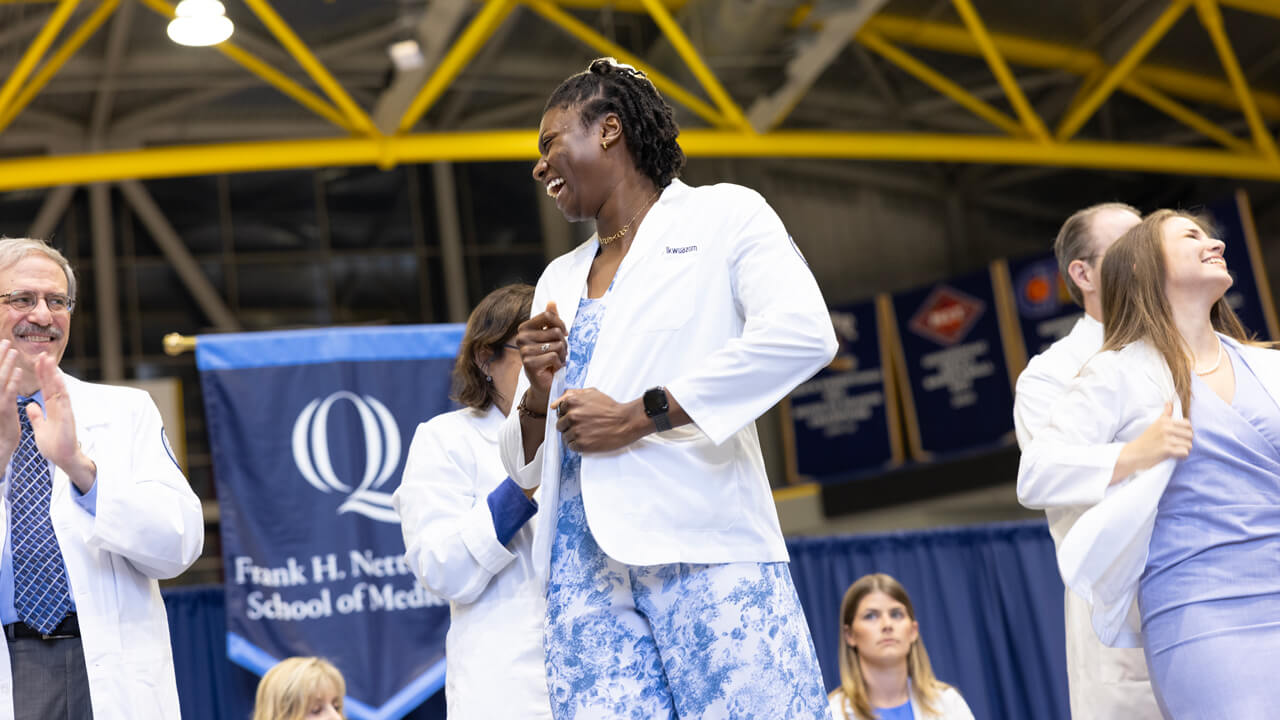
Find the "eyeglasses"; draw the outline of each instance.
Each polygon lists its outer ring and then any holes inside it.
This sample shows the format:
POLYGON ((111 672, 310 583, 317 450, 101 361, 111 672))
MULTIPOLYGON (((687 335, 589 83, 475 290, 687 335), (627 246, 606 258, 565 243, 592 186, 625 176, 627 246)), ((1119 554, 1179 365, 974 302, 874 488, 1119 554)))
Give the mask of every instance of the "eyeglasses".
MULTIPOLYGON (((0 301, 19 312, 28 312, 36 308, 42 295, 33 291, 19 290, 0 295, 0 301)), ((58 293, 49 293, 43 295, 45 303, 51 313, 59 314, 71 312, 75 304, 75 300, 67 295, 58 293)))
POLYGON ((501 346, 504 348, 515 350, 519 350, 518 346, 509 343, 505 343, 501 346))

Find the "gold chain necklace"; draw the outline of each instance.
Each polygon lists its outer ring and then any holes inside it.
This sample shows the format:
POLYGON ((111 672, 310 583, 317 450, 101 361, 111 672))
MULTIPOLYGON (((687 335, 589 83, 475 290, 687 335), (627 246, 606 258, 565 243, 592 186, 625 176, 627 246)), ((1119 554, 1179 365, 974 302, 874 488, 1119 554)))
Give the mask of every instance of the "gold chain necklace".
POLYGON ((600 246, 606 246, 620 239, 630 231, 632 224, 638 216, 653 204, 662 190, 658 190, 650 197, 621 229, 610 235, 598 238, 600 246))

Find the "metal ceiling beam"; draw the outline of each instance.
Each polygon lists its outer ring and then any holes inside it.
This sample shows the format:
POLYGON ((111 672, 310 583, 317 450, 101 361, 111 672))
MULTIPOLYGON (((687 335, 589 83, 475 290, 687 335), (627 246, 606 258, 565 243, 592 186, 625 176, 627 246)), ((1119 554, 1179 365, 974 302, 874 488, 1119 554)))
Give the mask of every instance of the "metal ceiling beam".
POLYGON ((279 15, 267 0, 245 0, 246 3, 286 50, 341 111, 352 128, 364 134, 377 134, 370 118, 351 98, 310 49, 279 15))
MULTIPOLYGON (((1093 51, 1080 49, 1071 45, 1011 34, 991 33, 992 42, 1009 62, 1026 67, 1062 70, 1083 76, 1107 67, 1101 56, 1093 51)), ((963 26, 903 16, 881 14, 871 19, 865 26, 890 40, 905 45, 937 51, 978 57, 982 54, 974 39, 963 26)), ((1135 69, 1130 79, 1146 83, 1172 96, 1240 110, 1239 99, 1230 84, 1216 77, 1165 66, 1147 65, 1135 69)), ((1252 96, 1262 115, 1274 119, 1280 119, 1280 94, 1255 90, 1252 96)))
POLYGON ((641 0, 644 6, 654 21, 689 69, 698 80, 730 125, 751 132, 752 128, 741 110, 720 83, 668 10, 660 0, 641 0))
POLYGON ((858 42, 877 53, 912 76, 1003 131, 1014 136, 1024 136, 1024 127, 1011 117, 988 103, 984 102, 962 87, 895 46, 873 31, 865 30, 857 35, 858 42))
POLYGON ((606 38, 594 29, 574 17, 549 0, 524 0, 523 4, 571 36, 604 55, 611 56, 644 72, 664 96, 688 109, 714 126, 726 127, 731 124, 721 113, 685 89, 678 83, 645 62, 639 57, 606 38))
POLYGON ((1049 142, 1049 135, 1047 129, 1027 100, 1001 53, 992 40, 984 24, 970 0, 953 0, 952 4, 960 15, 996 79, 1005 90, 1008 99, 1029 134, 1034 138, 1042 142, 1049 142))
POLYGON ((1253 147, 1203 116, 1193 111, 1152 87, 1130 79, 1121 84, 1121 88, 1127 93, 1140 99, 1190 128, 1215 141, 1234 152, 1249 153, 1253 151, 1253 147))
MULTIPOLYGON (((321 98, 292 80, 261 59, 231 42, 227 41, 214 46, 217 50, 304 106, 345 130, 355 131, 342 113, 321 98)), ((161 16, 170 19, 175 18, 175 8, 163 0, 139 0, 161 16)))
POLYGON ((1191 4, 1191 0, 1174 0, 1169 5, 1111 68, 1096 81, 1079 103, 1074 103, 1071 109, 1058 126, 1055 137, 1058 142, 1064 142, 1073 137, 1110 95, 1137 66, 1147 54, 1167 33, 1191 4))
POLYGON ((215 287, 206 275, 143 184, 135 180, 125 180, 117 185, 127 201, 149 232, 152 239, 163 253, 180 279, 212 325, 221 331, 240 331, 240 324, 215 287))
POLYGON ((787 64, 785 69, 787 80, 780 88, 766 96, 758 97, 747 112, 748 119, 757 132, 766 132, 780 125, 787 115, 799 102, 820 76, 849 44, 850 40, 869 18, 883 6, 887 0, 858 0, 852 7, 838 11, 825 18, 820 30, 787 64))
POLYGON ((256 85, 257 81, 242 77, 236 84, 191 91, 158 103, 147 105, 117 119, 112 125, 112 133, 125 135, 136 132, 178 113, 184 112, 217 100, 227 95, 256 85))
POLYGON ((6 106, 0 103, 0 132, 4 130, 28 105, 62 67, 116 10, 120 0, 103 0, 98 7, 49 58, 32 78, 30 82, 25 84, 10 104, 6 106))
POLYGON ((1220 4, 1234 9, 1275 18, 1280 19, 1280 5, 1273 0, 1219 0, 1220 4))
POLYGON ((77 6, 79 0, 61 0, 40 31, 28 47, 0 90, 0 112, 7 112, 11 102, 18 94, 23 84, 55 39, 77 6))
POLYGON ((108 37, 101 84, 94 102, 89 125, 89 135, 90 149, 98 149, 103 145, 107 126, 111 116, 119 69, 124 55, 135 7, 134 3, 128 2, 115 18, 108 37))
POLYGON ((57 225, 62 219, 75 191, 75 186, 65 185, 50 189, 28 230, 28 237, 43 239, 49 239, 57 225))
POLYGON ((398 132, 405 133, 412 129, 449 86, 457 76, 514 9, 514 0, 487 0, 483 7, 442 59, 403 114, 398 124, 398 132))
MULTIPOLYGON (((1075 141, 1062 144, 1047 144, 1025 139, 991 136, 912 133, 778 132, 763 134, 736 131, 690 130, 681 134, 681 144, 689 157, 758 158, 818 158, 1052 166, 1280 181, 1280 165, 1259 156, 1210 149, 1170 147, 1166 145, 1075 141)), ((387 167, 400 163, 491 161, 531 161, 536 158, 536 130, 516 130, 467 133, 430 133, 376 139, 361 137, 253 143, 231 143, 0 160, 0 191, 74 183, 256 171, 308 167, 372 165, 387 167)))
POLYGON ((1222 15, 1215 0, 1196 0, 1196 10, 1202 24, 1211 38, 1230 83, 1238 99, 1253 136, 1255 143, 1261 152, 1272 161, 1280 162, 1275 143, 1259 113, 1251 91, 1240 67, 1225 31, 1222 15))
POLYGON ((417 91, 429 77, 432 70, 436 68, 449 49, 451 39, 473 4, 470 0, 436 0, 428 4, 415 25, 414 33, 422 58, 422 66, 403 70, 397 69, 391 84, 383 91, 374 107, 373 120, 378 129, 385 134, 395 133, 400 119, 408 108, 417 91))

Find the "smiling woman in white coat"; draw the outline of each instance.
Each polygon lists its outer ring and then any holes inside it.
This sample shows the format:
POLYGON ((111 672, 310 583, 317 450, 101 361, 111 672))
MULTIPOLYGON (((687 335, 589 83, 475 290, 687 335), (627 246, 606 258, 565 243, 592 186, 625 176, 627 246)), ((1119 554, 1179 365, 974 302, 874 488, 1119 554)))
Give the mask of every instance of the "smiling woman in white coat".
POLYGON ((489 720, 493 718, 550 718, 541 641, 545 604, 531 564, 532 518, 536 507, 528 495, 505 475, 497 450, 498 429, 510 409, 521 364, 512 341, 518 325, 529 316, 533 289, 530 285, 510 285, 491 292, 472 310, 453 371, 453 396, 464 408, 437 416, 419 426, 410 447, 402 482, 392 500, 401 519, 408 563, 425 587, 449 601, 451 624, 446 640, 446 701, 449 720, 489 720))
POLYGON ((935 677, 919 628, 911 601, 904 587, 888 574, 876 573, 860 577, 846 591, 840 608, 840 686, 828 696, 833 720, 974 720, 973 714, 958 691, 935 677))
POLYGON ((1093 624, 1103 642, 1117 646, 1144 645, 1154 690, 1166 717, 1182 720, 1234 717, 1269 717, 1280 704, 1280 691, 1271 676, 1280 659, 1280 564, 1275 553, 1280 534, 1280 354, 1245 342, 1246 334, 1223 296, 1233 282, 1222 256, 1223 246, 1196 217, 1168 210, 1153 213, 1108 249, 1102 268, 1104 347, 1082 370, 1041 435, 1051 443, 1037 461, 1065 476, 1084 470, 1085 461, 1071 459, 1088 446, 1136 441, 1143 455, 1067 533, 1059 548, 1059 564, 1067 584, 1093 605, 1093 624))
POLYGON ((644 74, 606 58, 564 81, 547 102, 539 133, 539 159, 532 172, 569 221, 594 220, 597 233, 576 249, 552 262, 538 282, 533 316, 516 335, 525 368, 517 391, 521 410, 502 425, 502 453, 508 472, 525 487, 541 486, 541 508, 534 549, 535 564, 547 575, 547 679, 555 718, 827 718, 827 707, 813 645, 792 580, 753 421, 834 357, 837 339, 816 281, 779 219, 759 194, 735 185, 691 187, 676 179, 684 161, 671 111, 644 74))

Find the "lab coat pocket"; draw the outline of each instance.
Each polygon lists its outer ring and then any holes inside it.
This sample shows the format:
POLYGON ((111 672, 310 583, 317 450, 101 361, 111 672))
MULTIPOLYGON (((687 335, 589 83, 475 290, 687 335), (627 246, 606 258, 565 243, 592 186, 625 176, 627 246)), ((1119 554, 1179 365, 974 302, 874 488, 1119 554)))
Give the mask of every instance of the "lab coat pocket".
POLYGON ((643 298, 638 304, 636 327, 642 332, 661 332, 679 329, 689 321, 699 298, 700 283, 699 270, 696 254, 692 257, 677 254, 663 257, 645 279, 649 284, 643 298))
POLYGON ((651 491, 638 498, 638 511, 652 513, 655 526, 677 527, 689 531, 721 532, 739 523, 745 495, 739 478, 724 471, 733 463, 731 444, 716 446, 694 425, 648 436, 644 439, 649 448, 646 464, 651 471, 647 483, 651 491))

